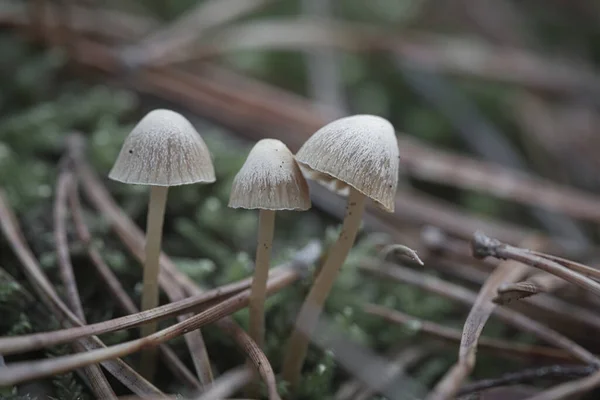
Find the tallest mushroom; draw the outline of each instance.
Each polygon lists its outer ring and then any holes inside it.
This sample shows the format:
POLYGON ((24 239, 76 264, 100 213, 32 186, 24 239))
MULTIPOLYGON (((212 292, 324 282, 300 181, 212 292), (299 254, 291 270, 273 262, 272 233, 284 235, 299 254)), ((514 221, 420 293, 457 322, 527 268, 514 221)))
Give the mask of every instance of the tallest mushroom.
MULTIPOLYGON (((150 185, 150 193, 147 218, 144 269, 143 274, 142 311, 157 307, 159 303, 158 275, 163 223, 168 191, 168 187, 197 183, 211 183, 215 181, 215 174, 210 153, 205 143, 193 126, 183 115, 170 110, 158 109, 150 112, 136 125, 126 139, 112 169, 109 174, 110 179, 129 184, 150 185)), ((150 380, 154 374, 156 349, 150 347, 142 355, 142 367, 145 376, 150 380)), ((148 336, 156 331, 157 321, 142 326, 141 332, 142 336, 148 336)))
POLYGON ((309 337, 316 325, 325 301, 342 266, 355 240, 361 221, 367 198, 371 199, 381 208, 388 212, 393 212, 398 179, 399 159, 398 144, 394 129, 390 122, 383 118, 371 115, 356 115, 339 119, 324 126, 310 137, 297 153, 296 159, 312 178, 340 191, 348 192, 347 207, 342 227, 336 242, 330 250, 328 256, 302 306, 297 319, 294 331, 291 336, 283 366, 283 378, 290 383, 293 388, 297 386, 309 341, 309 337))

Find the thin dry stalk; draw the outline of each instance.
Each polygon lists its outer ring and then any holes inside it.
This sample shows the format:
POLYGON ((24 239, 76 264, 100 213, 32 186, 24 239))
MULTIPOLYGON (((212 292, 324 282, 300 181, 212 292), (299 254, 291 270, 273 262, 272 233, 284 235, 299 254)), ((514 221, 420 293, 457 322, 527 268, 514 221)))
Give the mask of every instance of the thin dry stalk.
MULTIPOLYGON (((184 321, 173 325, 154 334, 135 340, 104 348, 40 361, 14 363, 0 370, 0 386, 8 386, 31 380, 67 372, 71 370, 133 353, 149 347, 153 347, 205 325, 216 321, 247 306, 249 302, 250 291, 246 290, 225 301, 184 321)), ((271 295, 300 279, 301 273, 298 268, 290 269, 286 272, 268 281, 267 294, 271 295)), ((308 266, 299 261, 295 264, 302 269, 308 266)), ((276 394, 270 399, 280 399, 276 394)))
POLYGON ((252 379, 252 370, 246 366, 241 366, 226 372, 213 382, 213 385, 206 391, 198 396, 193 398, 193 400, 219 400, 224 399, 232 395, 238 391, 252 379))
POLYGON ((537 256, 553 261, 566 267, 572 270, 580 273, 591 278, 600 279, 600 271, 598 268, 592 267, 567 259, 553 255, 537 251, 531 250, 531 253, 537 256))
MULTIPOLYGON (((515 343, 502 340, 484 337, 480 337, 478 347, 485 350, 491 351, 498 356, 516 358, 528 360, 571 361, 573 361, 573 356, 563 350, 547 347, 515 343)), ((423 320, 403 313, 397 310, 393 310, 374 304, 366 304, 362 309, 369 314, 380 316, 390 322, 401 325, 410 325, 411 329, 416 329, 418 332, 427 334, 437 339, 441 339, 456 343, 460 343, 463 334, 460 330, 438 324, 434 322, 423 320)))
POLYGON ((546 379, 550 378, 557 379, 565 379, 581 377, 588 377, 596 372, 596 368, 592 366, 568 365, 551 365, 515 372, 508 373, 498 378, 486 379, 468 384, 462 387, 458 394, 460 397, 471 393, 478 392, 492 388, 502 386, 506 386, 525 383, 540 379, 546 379))
MULTIPOLYGON (((77 287, 69 252, 66 223, 67 223, 67 195, 74 184, 74 178, 71 172, 67 169, 63 167, 59 173, 56 188, 56 194, 54 206, 54 235, 56 246, 57 258, 60 274, 65 290, 68 305, 83 324, 87 324, 77 287)), ((98 365, 91 365, 84 370, 85 374, 89 380, 92 391, 99 398, 116 399, 116 395, 98 365)), ((72 345, 76 352, 82 352, 86 350, 81 344, 76 342, 72 345)))
MULTIPOLYGON (((33 255, 26 243, 16 218, 9 206, 1 189, 0 190, 0 225, 4 234, 15 253, 23 265, 24 271, 34 290, 63 326, 82 326, 81 322, 66 306, 58 296, 33 255)), ((134 393, 140 396, 163 396, 162 392, 147 381, 121 360, 103 362, 102 366, 134 393)), ((89 339, 82 339, 80 342, 88 352, 105 347, 96 336, 89 339)), ((80 353, 77 355, 84 355, 88 353, 80 353)))
MULTIPOLYGON (((507 261, 500 264, 492 273, 482 287, 470 311, 465 323, 459 349, 458 361, 437 384, 427 398, 433 400, 445 400, 454 397, 464 381, 472 371, 476 362, 476 354, 479 338, 487 321, 496 307, 496 305, 492 300, 495 296, 499 286, 505 283, 515 282, 527 273, 528 267, 514 262, 507 261)), ((540 244, 536 238, 532 238, 525 243, 527 247, 536 247, 540 244)))
POLYGON ((474 256, 478 258, 484 258, 489 256, 501 259, 507 259, 519 262, 532 267, 537 268, 554 275, 591 292, 596 295, 600 296, 600 283, 589 278, 588 276, 596 277, 600 276, 600 271, 594 269, 577 263, 572 263, 567 267, 553 260, 540 256, 529 250, 509 245, 488 237, 480 232, 475 232, 472 243, 474 256), (568 269, 573 267, 575 270, 568 269))
MULTIPOLYGON (((391 279, 412 285, 466 305, 471 306, 475 303, 477 296, 474 292, 431 275, 426 275, 410 269, 386 264, 380 265, 361 265, 359 270, 387 279, 391 279)), ((587 364, 600 365, 600 360, 596 356, 568 338, 526 316, 505 308, 495 308, 492 313, 506 323, 536 336, 546 342, 564 350, 575 358, 587 364)))
MULTIPOLYGON (((112 295, 124 311, 129 314, 135 314, 139 312, 133 301, 128 295, 113 272, 106 264, 98 251, 92 243, 92 238, 84 218, 82 207, 78 195, 77 186, 73 183, 69 195, 69 201, 76 230, 79 238, 83 243, 88 251, 88 255, 97 272, 106 284, 112 295)), ((201 390, 201 384, 188 368, 179 358, 171 348, 166 345, 162 344, 159 347, 160 353, 167 366, 177 378, 187 386, 196 390, 201 390)))
MULTIPOLYGON (((208 291, 195 296, 171 303, 149 310, 89 325, 79 326, 61 330, 9 337, 0 338, 0 354, 12 354, 29 351, 64 343, 80 338, 92 335, 96 335, 136 327, 149 321, 160 320, 176 315, 192 311, 204 310, 216 304, 222 300, 247 289, 250 280, 244 280, 208 291)), ((271 276, 279 276, 287 268, 283 266, 274 271, 271 276)))
POLYGON ((558 400, 576 397, 589 391, 599 386, 600 386, 600 372, 598 371, 593 374, 582 379, 562 384, 550 389, 541 392, 527 399, 528 400, 558 400))

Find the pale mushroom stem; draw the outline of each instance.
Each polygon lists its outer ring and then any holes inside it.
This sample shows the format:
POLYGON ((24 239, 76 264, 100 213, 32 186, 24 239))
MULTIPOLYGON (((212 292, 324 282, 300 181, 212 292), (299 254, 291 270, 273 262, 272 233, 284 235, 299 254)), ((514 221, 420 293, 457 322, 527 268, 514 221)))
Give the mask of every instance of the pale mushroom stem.
MULTIPOLYGON (((260 209, 259 214, 258 239, 257 244, 254 275, 252 281, 249 305, 249 335, 261 349, 264 347, 264 334, 265 330, 264 325, 265 318, 264 313, 264 307, 266 296, 266 284, 268 277, 270 265, 270 259, 273 237, 275 217, 276 211, 272 210, 260 209)), ((261 387, 252 381, 246 388, 248 396, 254 397, 258 397, 261 387)), ((253 370, 254 378, 258 376, 257 372, 253 370)), ((248 366, 252 367, 252 363, 248 362, 248 366)))
POLYGON ((273 236, 275 217, 275 211, 271 210, 259 210, 259 228, 256 254, 255 269, 251 289, 249 308, 249 334, 259 347, 263 349, 264 341, 264 307, 266 295, 266 284, 269 272, 270 262, 270 258, 273 236))
MULTIPOLYGON (((159 260, 161 248, 162 233, 168 190, 168 186, 151 186, 150 198, 148 208, 146 232, 145 260, 143 272, 143 281, 142 300, 141 307, 143 311, 157 307, 159 304, 159 288, 158 284, 159 266, 159 260)), ((141 359, 141 371, 143 376, 147 379, 151 381, 156 369, 156 365, 157 347, 150 347, 142 352, 141 359)), ((153 334, 157 329, 157 321, 141 326, 141 336, 147 336, 153 334)))
POLYGON ((336 242, 328 252, 328 257, 317 277, 299 312, 294 329, 289 341, 285 359, 283 364, 282 377, 291 385, 292 391, 297 387, 309 343, 309 338, 316 326, 321 311, 340 269, 353 245, 360 226, 367 197, 351 187, 347 203, 346 212, 341 231, 336 242))

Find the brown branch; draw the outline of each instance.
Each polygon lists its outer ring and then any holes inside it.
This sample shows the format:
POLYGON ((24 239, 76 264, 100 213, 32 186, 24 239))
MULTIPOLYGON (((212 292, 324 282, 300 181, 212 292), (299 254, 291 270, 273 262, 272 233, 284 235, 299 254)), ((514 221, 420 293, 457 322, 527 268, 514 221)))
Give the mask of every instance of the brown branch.
MULTIPOLYGON (((476 362, 476 354, 479 338, 487 321, 496 307, 496 305, 492 300, 495 296, 499 286, 507 282, 513 282, 519 279, 527 273, 528 267, 511 261, 501 263, 488 278, 480 290, 471 309, 464 325, 457 362, 438 383, 427 397, 433 400, 443 400, 453 398, 464 381, 472 371, 476 362)), ((539 243, 536 238, 532 238, 525 244, 529 247, 538 247, 539 243)))
MULTIPOLYGON (((50 282, 43 272, 36 259, 27 245, 15 216, 4 197, 3 192, 0 188, 0 225, 4 234, 15 253, 23 265, 24 271, 33 288, 44 303, 52 312, 61 324, 66 327, 73 326, 82 326, 81 322, 66 306, 58 296, 50 282)), ((133 392, 141 396, 163 396, 162 392, 143 378, 121 360, 101 362, 102 366, 133 392)), ((105 347, 99 339, 95 336, 88 339, 82 339, 80 342, 88 352, 105 347)), ((88 353, 80 353, 77 355, 84 355, 88 353)))
MULTIPOLYGON (((485 337, 480 337, 478 347, 492 352, 496 355, 503 357, 509 357, 529 360, 534 361, 540 360, 557 361, 573 361, 573 356, 563 350, 547 347, 523 344, 485 337)), ((409 325, 411 329, 430 335, 435 338, 457 343, 461 341, 462 333, 460 330, 441 325, 434 322, 423 320, 403 313, 397 310, 393 310, 373 304, 366 304, 363 309, 369 314, 379 316, 390 322, 401 325, 409 325)))
POLYGON ((587 277, 600 277, 600 271, 584 265, 576 263, 572 263, 567 267, 560 263, 535 253, 529 250, 512 246, 488 237, 481 232, 476 232, 473 237, 472 245, 474 257, 483 258, 490 256, 500 259, 507 259, 520 262, 526 265, 543 270, 600 296, 600 283, 587 277))
MULTIPOLYGON (((54 208, 54 235, 56 246, 57 259, 61 278, 65 289, 66 299, 70 308, 84 325, 86 321, 77 287, 69 252, 66 223, 67 223, 67 194, 74 184, 74 177, 64 164, 68 160, 63 160, 57 181, 54 208)), ((116 395, 98 365, 91 365, 84 369, 85 373, 89 380, 91 388, 96 397, 101 398, 116 399, 116 395)), ((81 344, 76 342, 72 345, 76 352, 82 352, 86 350, 81 344)))
MULTIPOLYGON (((133 301, 128 295, 113 272, 106 264, 98 251, 92 243, 92 238, 84 218, 82 207, 80 202, 76 185, 71 186, 69 196, 69 201, 77 234, 87 249, 88 255, 98 274, 106 284, 112 295, 123 310, 129 314, 135 314, 139 312, 133 301)), ((196 390, 201 390, 201 384, 170 347, 161 343, 159 347, 160 353, 167 366, 176 377, 187 386, 196 390)))
MULTIPOLYGON (((367 265, 360 265, 360 270, 387 279, 391 279, 409 284, 422 289, 469 306, 473 305, 477 297, 474 292, 431 275, 426 275, 410 269, 387 264, 367 265)), ((559 348, 563 349, 577 359, 587 364, 600 364, 600 360, 593 354, 568 338, 526 316, 505 308, 495 308, 492 314, 506 323, 536 336, 540 339, 559 348)))

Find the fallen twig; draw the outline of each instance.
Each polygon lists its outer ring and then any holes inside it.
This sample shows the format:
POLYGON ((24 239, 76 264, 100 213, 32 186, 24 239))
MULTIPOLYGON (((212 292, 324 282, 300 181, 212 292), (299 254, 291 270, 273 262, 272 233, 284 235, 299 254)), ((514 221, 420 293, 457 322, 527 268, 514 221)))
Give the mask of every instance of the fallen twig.
MULTIPOLYGON (((42 271, 39 264, 26 244, 15 216, 5 199, 4 195, 0 189, 0 225, 8 241, 23 265, 24 271, 35 291, 44 303, 64 326, 82 326, 81 322, 66 306, 58 296, 50 282, 42 271)), ((121 360, 101 362, 102 366, 133 392, 141 396, 163 396, 162 392, 147 381, 121 360)), ((89 339, 82 339, 81 343, 89 352, 76 354, 75 356, 88 354, 93 349, 101 349, 105 346, 96 336, 89 339)))
MULTIPOLYGON (((77 286, 70 257, 68 243, 66 223, 67 223, 67 195, 69 191, 73 186, 75 181, 72 173, 63 164, 60 169, 56 187, 56 191, 54 207, 54 235, 56 246, 57 260, 61 279, 65 288, 65 293, 69 307, 84 325, 86 321, 77 286)), ((116 395, 98 365, 89 365, 84 371, 89 380, 92 391, 99 398, 116 399, 116 395)), ((85 348, 81 343, 75 342, 72 346, 76 352, 84 352, 85 348)))
MULTIPOLYGON (((92 243, 92 239, 83 215, 82 207, 80 202, 76 185, 74 184, 71 188, 69 195, 69 201, 77 233, 80 239, 86 247, 92 264, 96 269, 98 273, 104 281, 117 302, 126 313, 131 314, 140 313, 132 300, 123 288, 118 279, 109 267, 105 263, 101 255, 92 243)), ((159 349, 166 364, 171 370, 175 376, 188 386, 196 390, 201 390, 201 385, 199 381, 179 358, 171 348, 166 345, 160 344, 159 349)))
MULTIPOLYGON (((146 337, 104 348, 92 350, 82 353, 58 357, 48 360, 29 362, 20 362, 14 363, 0 370, 0 386, 7 386, 31 380, 62 373, 77 368, 130 354, 145 348, 154 346, 196 329, 207 324, 215 322, 222 318, 247 306, 249 302, 250 291, 246 290, 192 317, 146 337)), ((267 294, 273 294, 294 282, 303 274, 300 270, 309 266, 305 263, 312 260, 299 259, 294 262, 295 268, 288 269, 285 273, 279 274, 267 283, 267 294)), ((272 399, 279 398, 273 395, 272 399)))

